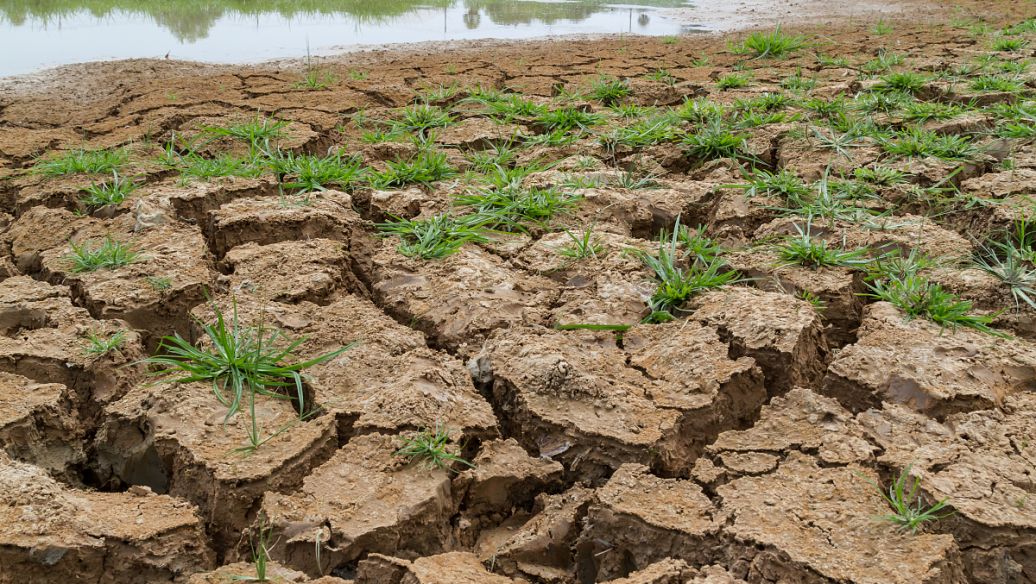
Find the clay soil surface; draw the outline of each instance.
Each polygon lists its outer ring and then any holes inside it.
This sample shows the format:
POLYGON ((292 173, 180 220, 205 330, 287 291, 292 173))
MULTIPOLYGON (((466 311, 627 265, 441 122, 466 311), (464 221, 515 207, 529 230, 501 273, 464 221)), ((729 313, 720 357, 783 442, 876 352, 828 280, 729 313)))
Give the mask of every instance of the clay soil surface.
POLYGON ((1019 1, 926 6, 924 13, 781 28, 787 48, 738 48, 749 33, 670 39, 638 38, 491 44, 362 53, 310 63, 235 67, 146 60, 77 66, 0 87, 0 583, 214 583, 267 581, 375 584, 1036 583, 1036 4, 1019 1), (169 334, 212 354, 219 314, 241 351, 291 349, 273 360, 307 365, 299 384, 247 386, 237 412, 216 396, 226 377, 170 380, 144 359, 170 352, 169 334), (929 520, 905 525, 883 494, 898 480, 914 513, 942 502, 929 520))

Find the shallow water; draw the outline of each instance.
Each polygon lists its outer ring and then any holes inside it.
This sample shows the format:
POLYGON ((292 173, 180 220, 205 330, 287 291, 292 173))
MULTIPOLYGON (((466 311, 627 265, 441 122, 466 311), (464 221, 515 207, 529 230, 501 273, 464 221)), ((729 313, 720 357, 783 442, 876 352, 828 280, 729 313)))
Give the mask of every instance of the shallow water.
POLYGON ((0 0, 0 76, 20 74, 69 63, 139 57, 184 59, 211 62, 249 62, 327 53, 360 45, 470 39, 518 39, 571 34, 613 34, 674 35, 698 29, 670 18, 665 10, 690 5, 689 0, 632 0, 621 3, 597 0, 227 0, 219 2, 196 0, 0 0))

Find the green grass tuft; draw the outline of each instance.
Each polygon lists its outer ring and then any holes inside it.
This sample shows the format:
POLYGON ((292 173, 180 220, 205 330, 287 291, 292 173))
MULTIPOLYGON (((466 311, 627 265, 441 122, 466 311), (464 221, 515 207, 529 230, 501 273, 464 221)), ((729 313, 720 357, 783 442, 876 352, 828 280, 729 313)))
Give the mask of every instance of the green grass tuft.
POLYGON ((99 243, 93 240, 80 243, 74 241, 70 242, 71 253, 65 257, 71 264, 71 272, 76 273, 85 273, 105 269, 114 269, 131 264, 139 259, 139 254, 126 245, 109 236, 99 243))
POLYGON ((113 171, 113 177, 111 181, 91 185, 82 189, 82 194, 78 201, 92 211, 106 206, 120 204, 139 186, 131 180, 125 180, 118 175, 117 171, 113 171))
POLYGON ((289 339, 280 331, 266 327, 261 314, 255 325, 247 325, 239 320, 235 299, 230 321, 214 303, 215 320, 210 323, 198 322, 206 341, 196 346, 177 334, 162 338, 156 355, 144 360, 156 369, 151 373, 162 382, 173 383, 207 382, 220 403, 228 408, 224 422, 239 412, 245 400, 249 401, 250 426, 248 432, 249 446, 241 450, 252 452, 281 431, 264 437, 254 410, 257 396, 293 400, 300 420, 316 412, 305 400, 304 371, 334 359, 354 345, 347 345, 306 361, 292 361, 298 348, 305 342, 307 338, 289 339))
POLYGON ((373 172, 369 176, 369 182, 374 188, 385 189, 406 186, 412 184, 422 184, 426 185, 455 176, 456 172, 449 164, 445 153, 429 149, 423 149, 415 156, 409 160, 388 161, 386 170, 373 172))
POLYGON ((908 318, 926 318, 943 327, 967 327, 989 334, 1002 337, 1006 335, 989 327, 995 316, 971 314, 972 306, 970 302, 959 299, 936 284, 931 282, 919 275, 913 274, 900 277, 893 277, 868 283, 871 291, 868 295, 873 298, 891 303, 905 313, 908 318))
POLYGON ((91 332, 86 332, 87 346, 84 352, 91 357, 99 357, 117 351, 123 347, 126 341, 126 331, 120 330, 109 336, 101 336, 91 332))
POLYGON ((72 174, 89 174, 114 173, 127 163, 130 154, 124 149, 90 151, 84 150, 73 150, 45 160, 36 160, 32 171, 48 176, 60 176, 72 174))
POLYGON ((907 466, 895 479, 886 491, 876 483, 866 478, 879 492, 891 508, 892 513, 878 517, 882 520, 896 525, 899 530, 915 534, 926 524, 943 519, 950 516, 952 512, 940 513, 948 504, 946 498, 931 505, 926 505, 920 490, 921 479, 910 475, 911 467, 907 466))
POLYGON ((802 36, 784 34, 779 24, 775 30, 768 33, 758 32, 752 33, 733 49, 736 54, 748 54, 758 58, 763 58, 767 57, 778 58, 788 55, 802 48, 806 43, 806 38, 802 36))
POLYGON ((427 219, 399 219, 378 224, 377 227, 381 233, 398 236, 402 241, 397 249, 402 255, 424 259, 440 259, 456 253, 465 243, 485 243, 489 240, 482 234, 485 219, 472 215, 455 217, 445 214, 440 214, 427 219))
POLYGON ((454 465, 459 464, 473 469, 475 465, 449 450, 451 441, 447 428, 437 423, 434 429, 427 428, 409 437, 401 437, 401 447, 394 452, 395 456, 402 458, 408 463, 418 462, 429 468, 439 470, 454 470, 454 465))

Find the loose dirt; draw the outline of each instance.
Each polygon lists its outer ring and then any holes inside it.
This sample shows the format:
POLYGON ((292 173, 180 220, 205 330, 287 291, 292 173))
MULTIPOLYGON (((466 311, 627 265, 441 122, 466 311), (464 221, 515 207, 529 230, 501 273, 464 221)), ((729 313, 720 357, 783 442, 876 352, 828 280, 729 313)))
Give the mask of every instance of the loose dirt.
POLYGON ((734 54, 743 33, 663 39, 629 37, 378 49, 312 62, 333 81, 307 90, 299 62, 235 67, 144 60, 69 67, 41 76, 0 81, 0 535, 0 582, 212 583, 254 578, 263 559, 270 582, 384 584, 1028 583, 1036 573, 1036 309, 972 259, 1036 215, 1035 24, 1013 36, 999 32, 1036 15, 1032 2, 840 6, 794 1, 752 16, 747 2, 708 16, 712 23, 783 21, 809 44, 778 60, 734 54), (173 333, 211 349, 203 331, 217 312, 299 342, 289 359, 308 360, 355 342, 348 350, 305 371, 301 404, 293 383, 281 397, 261 396, 230 418, 209 381, 163 383, 142 361, 173 333), (471 194, 531 193, 562 208, 537 220, 499 219, 436 260, 414 256, 384 225, 471 214, 471 194), (680 270, 722 245, 723 274, 736 269, 742 279, 691 293, 668 316, 648 308, 659 292, 659 273, 643 259, 662 255, 677 224, 680 270), (901 268, 967 303, 988 331, 930 319, 874 297, 877 265, 888 275, 901 268), (123 201, 89 205, 82 189, 114 179, 112 171, 47 176, 38 164, 81 149, 119 152, 118 176, 135 184, 123 201), (548 120, 535 114, 495 115, 470 98, 492 90, 522 93, 525 106, 589 114, 586 130, 551 136, 548 120), (939 518, 913 531, 892 525, 883 489, 902 476, 926 505, 946 501, 939 518), (787 260, 785 243, 805 232, 831 250, 865 250, 870 263, 817 266, 787 260), (976 145, 967 156, 897 156, 890 150, 907 130, 976 145), (96 245, 108 238, 138 254, 129 264, 90 271, 75 269, 70 243, 96 245), (733 155, 706 156, 694 147, 717 103, 738 135, 733 155), (397 455, 405 439, 437 432, 455 460, 441 468, 397 455), (454 172, 425 180, 388 179, 431 147, 454 172), (292 164, 333 155, 367 173, 366 182, 317 175, 292 164), (441 129, 397 129, 416 103, 452 116, 441 129), (272 136, 243 140, 213 132, 258 120, 285 122, 272 136), (604 76, 627 81, 620 108, 583 94, 604 76), (676 134, 640 143, 621 131, 646 129, 669 106, 676 134), (750 188, 763 174, 798 178, 805 191, 750 188), (802 193, 822 192, 813 215, 789 209, 802 193), (254 421, 268 439, 252 451, 242 449, 254 421), (745 74, 747 86, 720 89, 720 80, 745 74), (882 129, 872 135, 846 125, 855 119, 882 129), (904 258, 924 255, 934 262, 909 268, 904 258), (815 20, 791 22, 789 9, 815 20))

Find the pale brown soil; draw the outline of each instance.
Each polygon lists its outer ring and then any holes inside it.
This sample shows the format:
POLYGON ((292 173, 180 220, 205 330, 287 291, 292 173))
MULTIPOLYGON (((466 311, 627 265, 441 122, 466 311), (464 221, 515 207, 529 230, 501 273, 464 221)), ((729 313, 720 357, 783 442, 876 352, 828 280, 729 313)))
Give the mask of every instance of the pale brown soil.
MULTIPOLYGON (((744 59, 727 51, 728 36, 687 37, 674 44, 640 38, 490 44, 361 53, 318 62, 339 79, 325 90, 300 91, 298 64, 235 67, 156 61, 91 64, 0 85, 0 583, 217 583, 253 574, 254 541, 269 529, 270 581, 333 584, 449 584, 1036 583, 1036 310, 1016 307, 999 281, 961 263, 982 239, 1036 209, 1036 144, 982 137, 985 154, 969 165, 926 159, 888 160, 877 146, 860 146, 845 158, 796 133, 792 123, 752 129, 748 146, 766 168, 791 170, 806 180, 879 162, 909 171, 912 185, 930 186, 950 176, 963 194, 998 202, 987 207, 909 199, 907 184, 882 188, 873 206, 888 213, 880 225, 838 220, 814 226, 813 235, 847 247, 920 252, 943 260, 928 276, 969 301, 1010 339, 905 317, 893 305, 872 300, 859 270, 781 265, 772 244, 805 224, 775 211, 777 201, 729 187, 745 180, 734 161, 693 162, 674 143, 607 153, 596 139, 519 151, 518 161, 547 160, 555 165, 526 179, 526 186, 555 186, 573 174, 604 180, 552 225, 468 245, 440 261, 407 257, 374 224, 394 217, 425 218, 453 208, 460 179, 395 189, 283 193, 275 177, 183 180, 157 162, 161 143, 262 113, 291 123, 276 146, 297 153, 356 152, 372 169, 415 152, 411 142, 364 143, 355 120, 391 118, 427 88, 453 84, 519 90, 547 104, 561 86, 584 87, 601 73, 630 78, 634 103, 679 106, 687 96, 706 96, 724 103, 773 91, 798 69, 818 80, 811 96, 852 96, 870 82, 859 70, 882 46, 903 55, 912 70, 934 72, 971 62, 988 48, 950 20, 985 15, 998 27, 1036 14, 1031 1, 927 5, 914 17, 889 14, 890 33, 876 35, 870 11, 822 28, 798 26, 820 52, 849 59, 848 67, 819 65, 811 49, 782 60, 748 61, 754 81, 747 89, 719 92, 714 81, 744 59), (141 362, 170 333, 198 340, 215 307, 304 341, 296 353, 308 359, 355 341, 355 347, 309 370, 304 392, 319 413, 299 422, 294 401, 259 399, 254 418, 277 435, 247 456, 240 453, 250 416, 230 417, 207 383, 156 383, 141 362), (704 227, 730 249, 726 260, 751 280, 697 295, 671 323, 634 325, 625 332, 557 330, 555 324, 638 324, 657 283, 630 249, 652 251, 677 220, 704 227), (129 146, 131 174, 141 185, 125 203, 91 212, 79 202, 80 188, 101 177, 43 177, 30 167, 55 151, 129 146), (928 502, 947 499, 953 515, 910 534, 876 518, 890 512, 877 489, 909 467, 928 502), (435 470, 393 455, 403 437, 434 426, 448 429, 457 454, 473 463, 435 470), (69 242, 110 237, 132 245, 140 260, 118 269, 76 273, 68 262, 69 242), (598 257, 576 262, 560 254, 575 232, 592 223, 598 235, 598 257), (651 170, 659 187, 632 191, 613 182, 632 167, 651 170), (86 353, 87 336, 126 332, 121 347, 99 357, 86 353), (644 78, 660 66, 677 78, 671 86, 644 78), (802 299, 804 291, 823 302, 823 311, 802 299)), ((533 123, 494 124, 458 98, 449 99, 459 123, 436 134, 436 144, 456 166, 533 123)), ((1032 70, 1020 95, 980 94, 930 81, 923 90, 945 102, 1033 99, 1032 70)), ((939 132, 975 132, 994 123, 980 116, 929 124, 939 132)), ((240 142, 220 139, 200 150, 206 156, 243 152, 240 142)))

